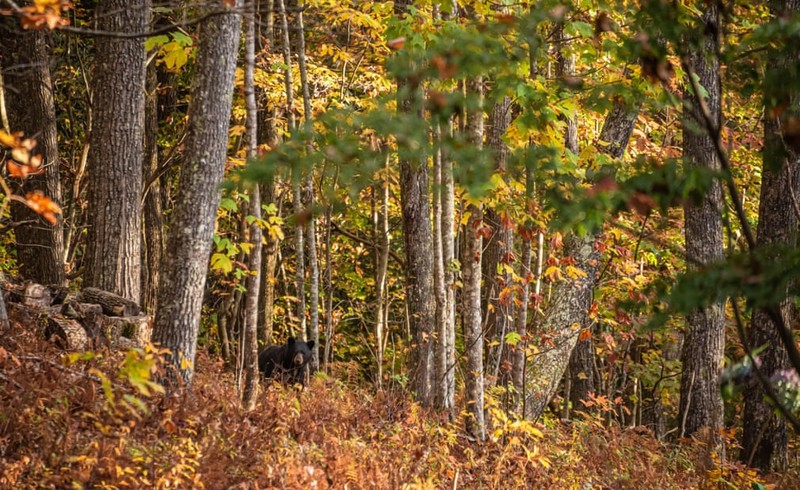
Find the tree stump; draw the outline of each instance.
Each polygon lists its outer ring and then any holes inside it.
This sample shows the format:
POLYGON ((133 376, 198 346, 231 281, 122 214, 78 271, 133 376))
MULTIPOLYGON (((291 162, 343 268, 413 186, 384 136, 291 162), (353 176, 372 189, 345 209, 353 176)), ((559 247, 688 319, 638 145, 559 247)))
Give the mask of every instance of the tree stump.
POLYGON ((22 302, 24 305, 33 307, 44 308, 48 307, 52 304, 53 296, 51 290, 46 286, 40 284, 32 283, 25 286, 22 302))

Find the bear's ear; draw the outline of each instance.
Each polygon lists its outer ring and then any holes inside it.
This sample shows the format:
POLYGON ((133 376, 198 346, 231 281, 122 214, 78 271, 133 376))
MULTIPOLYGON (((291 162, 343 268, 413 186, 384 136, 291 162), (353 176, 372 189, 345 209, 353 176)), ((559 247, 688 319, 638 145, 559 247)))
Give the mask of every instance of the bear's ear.
POLYGON ((314 340, 312 340, 307 343, 308 348, 311 349, 313 348, 315 344, 314 340))
POLYGON ((295 344, 296 341, 294 337, 289 337, 288 341, 288 345, 290 346, 294 344, 295 344))

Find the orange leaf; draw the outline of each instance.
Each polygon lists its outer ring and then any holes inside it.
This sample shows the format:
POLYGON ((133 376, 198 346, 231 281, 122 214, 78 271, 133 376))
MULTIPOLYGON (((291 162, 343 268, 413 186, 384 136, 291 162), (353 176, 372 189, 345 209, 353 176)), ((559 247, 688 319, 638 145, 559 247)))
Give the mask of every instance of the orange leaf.
POLYGON ((398 50, 403 48, 405 43, 406 39, 405 37, 400 37, 395 39, 394 39, 387 42, 387 47, 388 47, 393 50, 398 50))
POLYGON ((25 197, 27 206, 35 212, 41 215, 50 223, 55 225, 57 222, 56 214, 61 214, 62 210, 58 205, 40 191, 29 192, 25 197))

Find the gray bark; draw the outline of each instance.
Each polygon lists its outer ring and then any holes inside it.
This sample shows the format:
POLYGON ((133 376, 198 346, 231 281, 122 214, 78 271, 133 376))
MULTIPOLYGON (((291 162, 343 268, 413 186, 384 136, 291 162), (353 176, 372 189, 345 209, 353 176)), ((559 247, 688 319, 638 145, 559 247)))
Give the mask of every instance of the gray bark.
MULTIPOLYGON (((485 245, 482 268, 484 283, 482 302, 484 306, 486 338, 496 346, 488 348, 487 357, 487 365, 490 370, 489 384, 497 383, 502 360, 510 360, 505 345, 505 336, 512 329, 513 302, 501 302, 499 297, 504 288, 510 287, 511 273, 498 273, 498 265, 513 254, 514 237, 512 230, 502 224, 501 216, 494 208, 487 208, 484 212, 484 223, 492 229, 491 237, 485 245)), ((499 102, 495 103, 489 116, 486 131, 487 145, 495 151, 495 170, 504 174, 507 166, 508 148, 502 139, 511 121, 511 97, 505 97, 499 102)))
MULTIPOLYGON (((269 233, 262 251, 262 267, 261 298, 259 308, 259 339, 265 348, 272 345, 273 319, 273 311, 275 295, 275 276, 279 246, 279 240, 269 233)), ((259 112, 258 130, 260 143, 265 143, 271 148, 276 147, 280 140, 276 123, 276 112, 273 104, 262 101, 259 112)), ((260 40, 264 38, 271 48, 274 44, 274 0, 267 0, 263 5, 259 3, 259 8, 263 7, 264 11, 259 13, 261 33, 256 39, 259 50, 264 48, 260 40)), ((280 209, 280 203, 275 202, 275 186, 274 179, 260 185, 260 191, 263 203, 273 203, 280 209)), ((266 98, 266 91, 260 96, 266 98)))
MULTIPOLYGON (((483 224, 482 204, 471 204, 466 208, 469 218, 464 230, 464 245, 462 257, 463 285, 463 298, 462 313, 466 361, 465 384, 467 411, 466 428, 468 433, 477 440, 484 440, 486 431, 484 411, 484 381, 485 377, 483 358, 484 344, 481 303, 482 256, 483 248, 482 232, 483 224)), ((467 136, 471 144, 480 147, 483 142, 484 133, 483 110, 479 107, 468 114, 467 129, 467 136)), ((467 82, 467 94, 483 98, 483 82, 480 77, 467 82)))
MULTIPOLYGON (((719 386, 719 379, 724 353, 725 324, 724 301, 709 306, 688 315, 682 354, 681 396, 679 410, 679 437, 692 435, 702 428, 708 429, 710 437, 719 442, 718 429, 722 426, 723 402, 719 386)), ((719 260, 723 257, 722 208, 723 201, 721 183, 717 180, 699 204, 688 200, 684 207, 686 252, 687 256, 704 264, 719 260)), ((702 18, 707 27, 699 50, 689 54, 688 64, 708 94, 705 102, 716 125, 721 124, 721 90, 719 74, 719 62, 716 56, 720 26, 720 13, 717 4, 710 4, 702 18)), ((687 89, 684 93, 683 157, 686 165, 720 169, 713 138, 704 129, 703 117, 698 96, 687 89)), ((695 268, 691 263, 686 267, 695 268)))
MULTIPOLYGON (((431 225, 428 169, 425 162, 414 162, 403 159, 400 163, 400 179, 402 218, 407 268, 406 273, 406 299, 408 307, 411 336, 411 352, 409 358, 409 376, 411 388, 415 392, 417 400, 424 406, 432 406, 434 395, 433 386, 435 369, 434 362, 434 350, 435 296, 433 286, 433 241, 431 225)), ((421 108, 419 90, 412 90, 410 97, 398 100, 398 110, 407 112, 421 108)), ((394 12, 400 18, 406 14, 408 5, 414 3, 409 0, 394 0, 394 12)), ((400 80, 398 84, 398 91, 410 86, 408 80, 400 80)))
MULTIPOLYGON (((137 302, 141 301, 141 247, 142 217, 140 204, 142 184, 145 94, 145 53, 142 39, 126 39, 110 38, 96 44, 95 68, 92 83, 94 117, 90 137, 88 160, 89 187, 87 248, 84 261, 85 284, 116 293, 137 302)), ((116 32, 145 32, 149 22, 149 0, 104 0, 98 4, 96 16, 98 29, 116 32)))
MULTIPOLYGON (((261 218, 261 201, 258 184, 250 192, 250 215, 255 218, 249 227, 249 240, 253 246, 250 252, 248 268, 252 275, 248 276, 246 283, 247 291, 245 301, 245 315, 243 341, 243 358, 244 386, 242 392, 243 407, 249 411, 255 408, 259 382, 258 357, 258 308, 261 277, 262 233, 260 222, 261 218)), ((245 43, 244 84, 246 115, 247 154, 250 159, 256 157, 258 133, 257 124, 258 120, 255 92, 254 74, 255 68, 255 6, 256 0, 248 0, 246 7, 245 26, 245 43)))
MULTIPOLYGON (((316 229, 316 219, 312 211, 308 219, 306 232, 307 236, 309 281, 309 339, 314 341, 310 369, 312 373, 319 370, 319 268, 316 229)), ((298 5, 297 24, 298 61, 304 107, 304 119, 307 124, 312 120, 312 110, 309 90, 305 51, 305 32, 303 22, 303 6, 298 5)), ((313 210, 315 194, 313 175, 314 171, 312 167, 308 173, 306 182, 307 208, 313 210)))
MULTIPOLYGON (((0 65, 4 87, 0 97, 4 94, 9 128, 13 132, 22 131, 26 138, 34 138, 38 142, 34 152, 41 155, 44 174, 30 176, 20 183, 13 182, 12 192, 24 196, 30 192, 39 191, 61 206, 61 186, 59 174, 60 165, 58 152, 56 120, 49 60, 48 33, 42 30, 22 30, 16 18, 7 17, 0 20, 0 65)), ((15 229, 17 256, 20 275, 27 279, 46 284, 61 284, 65 281, 63 221, 60 215, 56 224, 52 225, 22 203, 11 202, 11 215, 14 222, 20 223, 15 229)))
POLYGON ((156 62, 152 61, 146 69, 145 122, 144 141, 144 156, 142 164, 143 183, 150 186, 142 190, 145 194, 143 202, 142 219, 143 227, 141 281, 141 303, 145 310, 153 315, 157 309, 158 284, 164 249, 164 227, 162 205, 162 197, 160 181, 157 175, 159 164, 159 156, 157 143, 159 126, 158 95, 158 79, 156 62))
MULTIPOLYGON (((551 303, 547 306, 540 332, 546 334, 550 340, 547 345, 537 346, 540 351, 533 359, 526 375, 524 404, 525 416, 530 419, 538 419, 553 396, 565 371, 578 338, 580 326, 586 323, 596 279, 599 256, 593 247, 598 234, 590 233, 582 237, 571 234, 564 239, 564 253, 575 260, 575 267, 585 273, 586 277, 576 280, 561 281, 553 287, 551 303)), ((612 112, 607 116, 599 138, 604 144, 599 149, 618 159, 623 155, 636 121, 638 108, 628 107, 620 100, 615 102, 612 112)))
MULTIPOLYGON (((240 17, 233 8, 230 14, 213 16, 200 23, 199 45, 196 57, 195 78, 191 91, 188 134, 186 138, 184 163, 179 179, 177 200, 168 240, 168 251, 159 286, 159 304, 153 336, 153 341, 171 350, 170 361, 184 382, 190 383, 193 375, 199 321, 215 219, 220 197, 219 186, 222 180, 226 158, 229 123, 233 92, 233 80, 240 34, 240 17)), ((178 381, 171 372, 169 381, 178 381)), ((239 7, 241 2, 237 1, 235 7, 239 7)))
MULTIPOLYGON (((797 242, 798 221, 792 200, 800 196, 800 155, 785 145, 781 131, 782 121, 773 115, 773 106, 790 101, 787 113, 796 114, 800 109, 800 93, 797 88, 800 77, 797 70, 798 47, 783 44, 770 51, 766 74, 772 85, 765 90, 764 151, 757 234, 757 247, 765 248, 776 245, 796 246, 797 242)), ((785 471, 788 464, 788 433, 785 419, 777 415, 765 399, 765 389, 754 379, 748 387, 745 403, 741 460, 766 471, 785 471)), ((777 371, 790 368, 788 356, 776 326, 765 311, 757 310, 753 316, 750 329, 750 346, 768 346, 759 356, 762 371, 769 377, 777 371)), ((772 0, 769 8, 774 15, 796 14, 800 9, 800 0, 772 0)), ((786 325, 796 325, 797 313, 789 298, 778 307, 786 325)))

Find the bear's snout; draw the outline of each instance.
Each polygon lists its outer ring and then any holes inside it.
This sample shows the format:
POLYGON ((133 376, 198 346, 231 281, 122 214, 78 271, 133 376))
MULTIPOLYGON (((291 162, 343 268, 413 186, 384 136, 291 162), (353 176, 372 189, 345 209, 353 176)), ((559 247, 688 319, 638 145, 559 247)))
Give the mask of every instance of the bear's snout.
POLYGON ((299 367, 303 365, 304 361, 302 353, 298 353, 294 356, 293 363, 294 365, 299 367))

